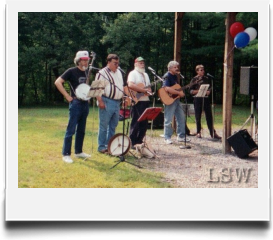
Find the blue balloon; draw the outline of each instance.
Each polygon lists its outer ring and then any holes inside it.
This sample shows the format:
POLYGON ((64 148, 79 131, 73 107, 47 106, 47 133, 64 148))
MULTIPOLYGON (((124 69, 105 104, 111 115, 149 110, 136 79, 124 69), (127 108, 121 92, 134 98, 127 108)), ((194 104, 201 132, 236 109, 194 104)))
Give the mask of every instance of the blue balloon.
POLYGON ((247 46, 247 44, 248 44, 250 40, 250 36, 245 32, 241 32, 237 34, 234 39, 234 43, 237 48, 241 48, 247 46))

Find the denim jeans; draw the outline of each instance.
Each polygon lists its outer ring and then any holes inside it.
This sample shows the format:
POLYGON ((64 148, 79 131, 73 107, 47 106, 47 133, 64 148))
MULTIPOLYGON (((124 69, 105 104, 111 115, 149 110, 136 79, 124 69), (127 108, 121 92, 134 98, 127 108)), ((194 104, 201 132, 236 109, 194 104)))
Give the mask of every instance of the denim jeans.
POLYGON ((180 103, 180 99, 176 99, 171 105, 165 105, 164 112, 164 133, 165 139, 171 139, 171 137, 173 133, 172 122, 173 116, 175 116, 176 123, 177 127, 176 132, 177 132, 177 136, 181 138, 185 137, 185 117, 181 102, 180 103))
POLYGON ((99 109, 99 120, 98 141, 98 151, 100 151, 106 149, 109 141, 111 137, 115 135, 115 130, 118 124, 119 120, 120 100, 115 100, 107 98, 102 96, 105 105, 105 109, 99 109))
POLYGON ((87 117, 89 113, 89 106, 87 101, 81 101, 77 99, 74 99, 73 101, 69 103, 69 118, 68 125, 66 130, 62 152, 63 155, 71 155, 72 138, 75 133, 76 133, 75 138, 75 154, 81 153, 82 151, 83 143, 85 134, 86 122, 87 117))

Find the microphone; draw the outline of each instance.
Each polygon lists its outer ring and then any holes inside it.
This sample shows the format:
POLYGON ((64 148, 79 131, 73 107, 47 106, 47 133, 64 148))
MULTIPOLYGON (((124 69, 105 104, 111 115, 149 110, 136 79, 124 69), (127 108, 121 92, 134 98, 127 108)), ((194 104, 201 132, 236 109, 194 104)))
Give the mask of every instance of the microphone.
POLYGON ((208 73, 207 72, 207 76, 212 77, 210 78, 215 78, 213 76, 208 73))
POLYGON ((149 70, 153 72, 157 72, 155 70, 150 67, 148 67, 149 70))
POLYGON ((94 67, 90 65, 90 69, 94 69, 95 70, 100 71, 101 69, 94 67))
POLYGON ((184 79, 184 76, 180 73, 179 73, 181 78, 184 79))
POLYGON ((125 72, 119 67, 118 68, 125 76, 125 72))

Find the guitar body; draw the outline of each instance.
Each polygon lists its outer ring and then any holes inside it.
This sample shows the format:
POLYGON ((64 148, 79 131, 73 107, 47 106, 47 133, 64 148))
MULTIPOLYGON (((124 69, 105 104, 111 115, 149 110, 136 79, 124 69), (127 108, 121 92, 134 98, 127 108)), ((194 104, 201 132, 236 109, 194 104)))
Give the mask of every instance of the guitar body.
MULTIPOLYGON (((127 86, 125 86, 124 89, 124 91, 126 94, 127 95, 133 99, 134 100, 133 104, 130 98, 127 98, 126 101, 128 102, 128 106, 137 104, 137 103, 142 96, 146 96, 147 94, 141 92, 137 92, 133 90, 127 86)), ((137 84, 137 86, 144 89, 145 87, 146 86, 142 83, 138 83, 140 84, 137 84)))
MULTIPOLYGON (((168 105, 172 104, 179 96, 175 94, 171 94, 166 91, 164 87, 163 87, 158 90, 158 94, 163 104, 168 105)), ((191 87, 192 86, 196 84, 200 84, 204 81, 202 79, 198 79, 198 80, 183 87, 182 87, 178 84, 173 85, 173 86, 169 88, 171 88, 178 91, 184 90, 191 87)))
MULTIPOLYGON (((179 95, 173 94, 168 93, 165 89, 164 87, 163 87, 158 90, 158 94, 163 104, 168 105, 172 104, 178 97, 179 99, 179 95)), ((173 90, 181 91, 182 89, 180 85, 178 84, 176 84, 169 88, 175 89, 173 90)))

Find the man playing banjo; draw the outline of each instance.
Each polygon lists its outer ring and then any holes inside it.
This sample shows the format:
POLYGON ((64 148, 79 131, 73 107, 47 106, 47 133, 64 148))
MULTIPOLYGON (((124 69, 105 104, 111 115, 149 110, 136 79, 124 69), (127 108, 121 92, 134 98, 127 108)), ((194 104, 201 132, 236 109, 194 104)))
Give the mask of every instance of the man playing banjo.
POLYGON ((71 158, 71 154, 72 138, 75 133, 75 156, 81 158, 86 158, 91 156, 82 151, 86 125, 86 120, 89 113, 89 106, 87 100, 82 100, 77 98, 75 92, 77 87, 81 84, 85 84, 87 80, 88 72, 87 74, 88 69, 89 57, 88 51, 78 51, 74 59, 74 62, 76 66, 68 69, 54 82, 57 88, 63 95, 69 103, 69 119, 64 139, 63 147, 62 152, 63 157, 63 161, 67 163, 73 163, 73 160, 71 158), (66 91, 63 85, 65 81, 68 81, 70 88, 70 94, 66 91))

